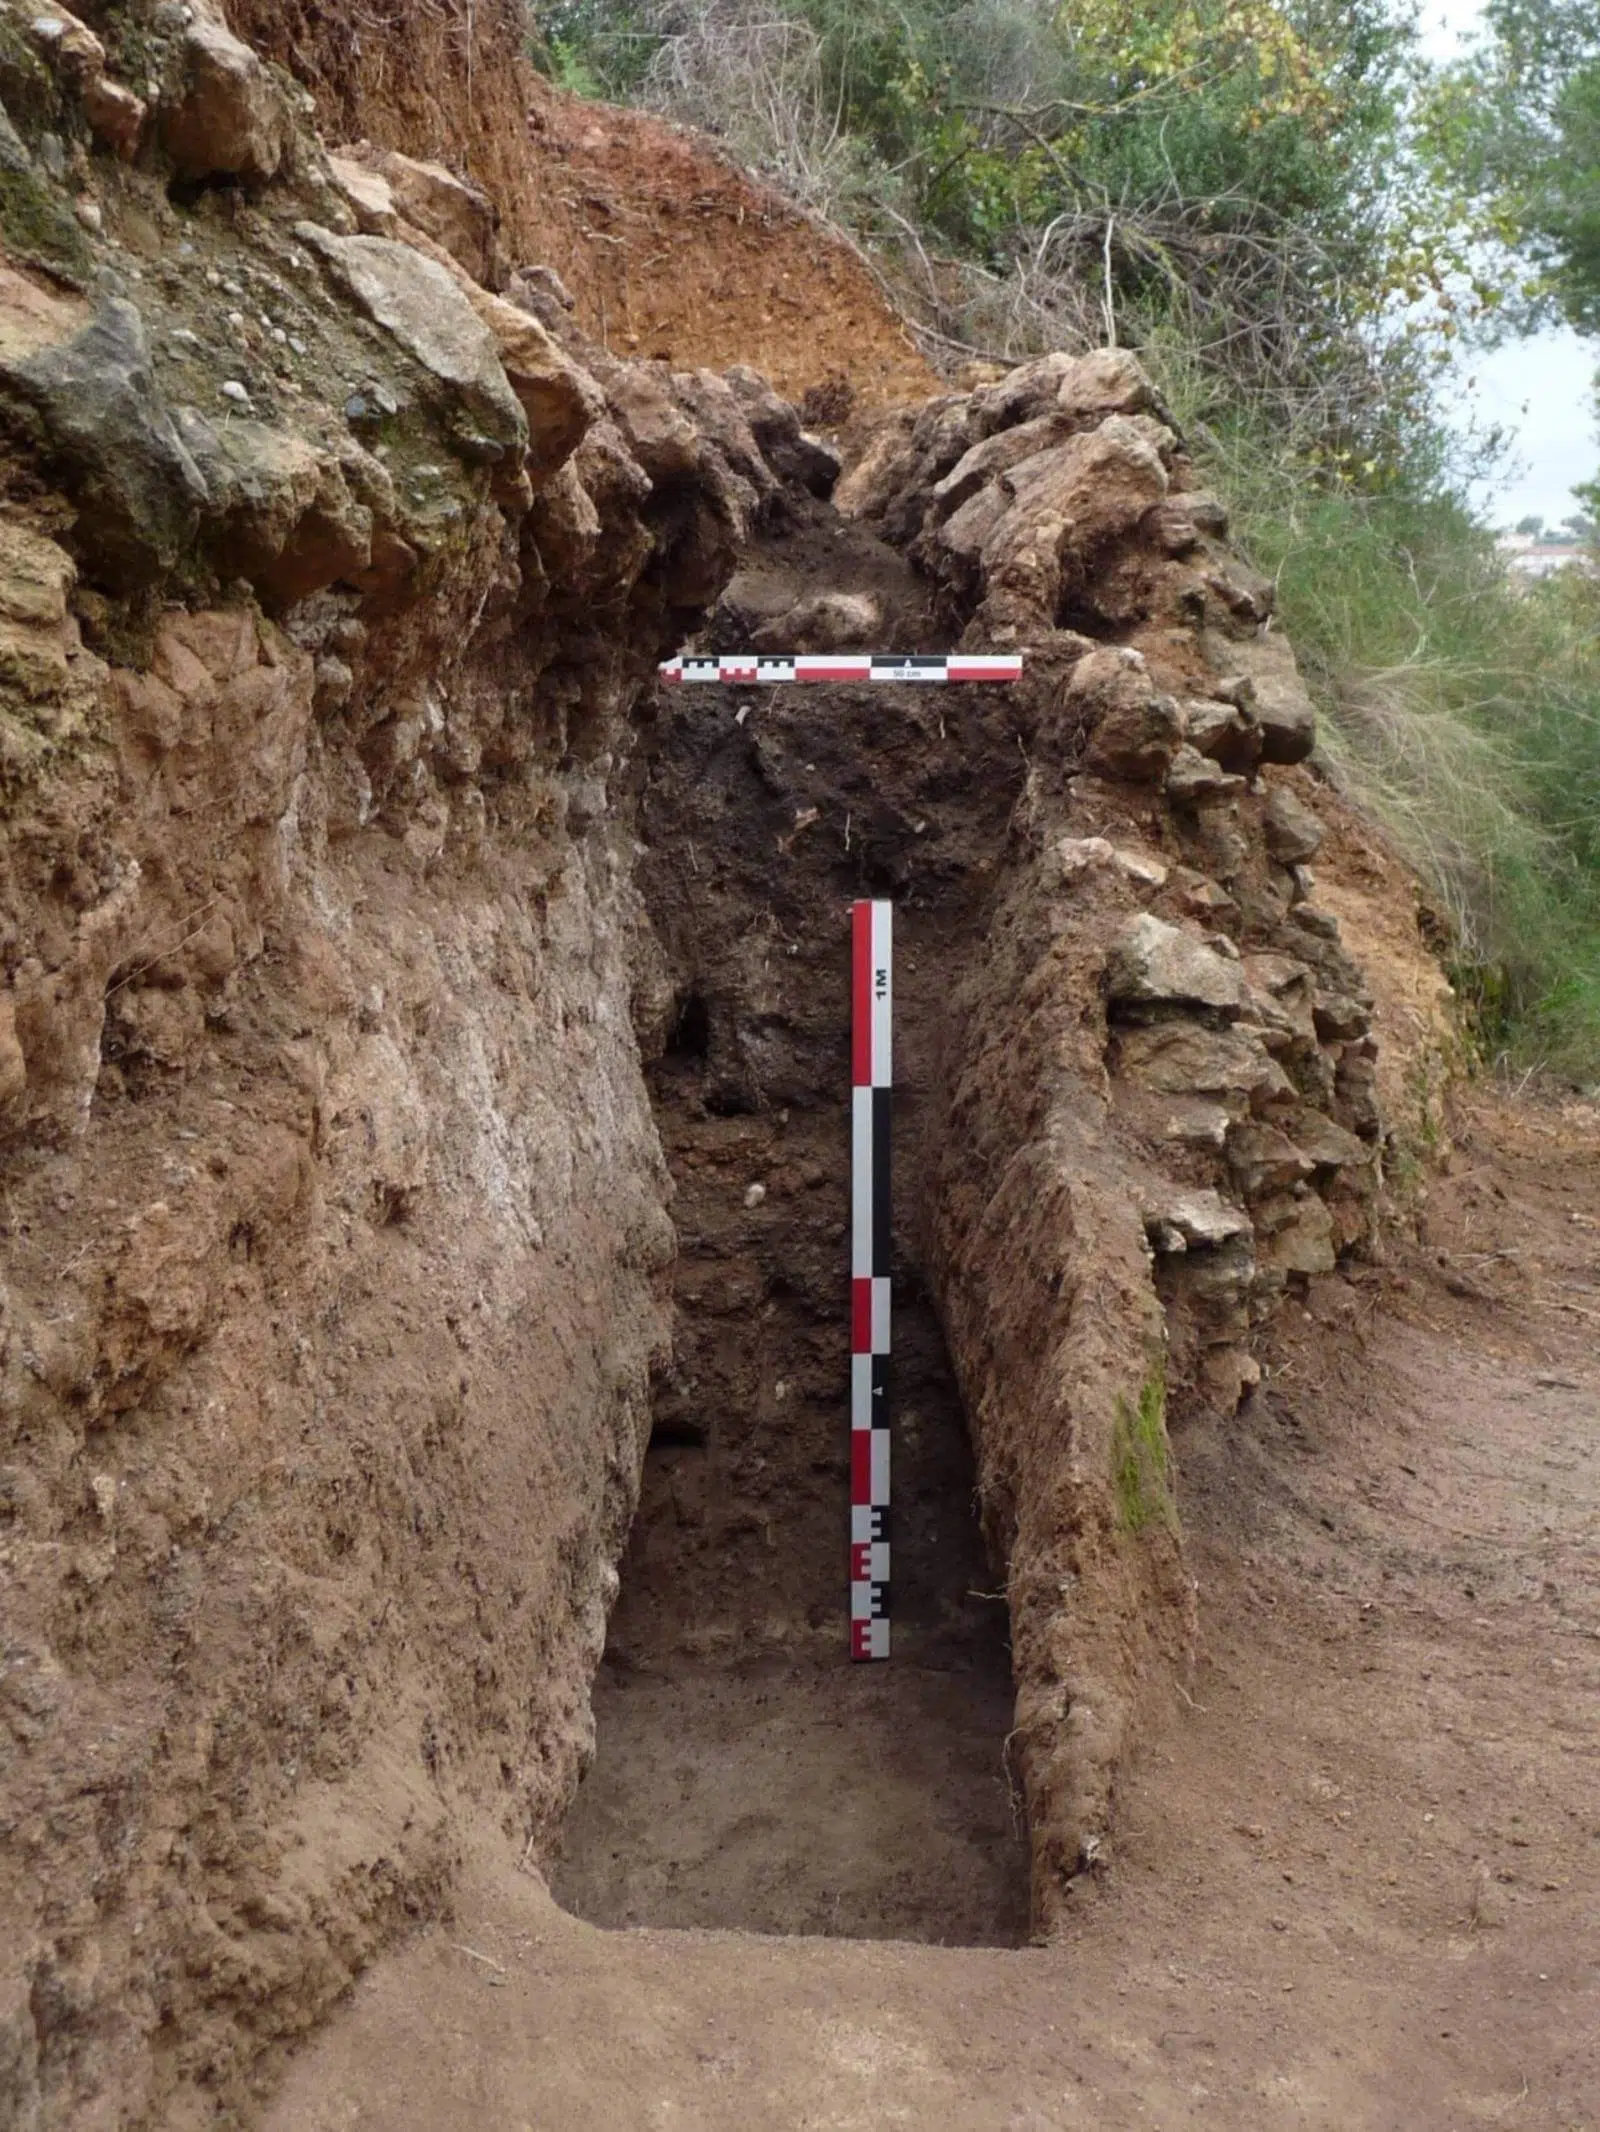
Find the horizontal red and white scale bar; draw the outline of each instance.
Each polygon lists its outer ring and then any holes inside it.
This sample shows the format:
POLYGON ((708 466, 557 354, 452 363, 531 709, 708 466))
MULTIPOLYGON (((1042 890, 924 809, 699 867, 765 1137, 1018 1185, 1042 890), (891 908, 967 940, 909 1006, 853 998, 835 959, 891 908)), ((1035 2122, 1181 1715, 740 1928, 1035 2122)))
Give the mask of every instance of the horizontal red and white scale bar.
POLYGON ((684 653, 659 665, 660 678, 666 683, 718 683, 730 685, 762 685, 782 683, 1010 684, 1022 679, 1023 655, 903 655, 838 653, 828 654, 699 656, 684 653))

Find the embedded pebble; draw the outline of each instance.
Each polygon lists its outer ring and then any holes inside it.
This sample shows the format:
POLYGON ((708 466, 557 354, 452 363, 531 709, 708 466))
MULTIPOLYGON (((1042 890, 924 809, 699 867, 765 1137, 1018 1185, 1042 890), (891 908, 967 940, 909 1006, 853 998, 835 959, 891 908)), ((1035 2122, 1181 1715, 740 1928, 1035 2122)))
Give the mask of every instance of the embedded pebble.
POLYGON ((244 384, 236 380, 227 380, 219 387, 223 396, 236 403, 246 406, 250 406, 250 395, 244 384))
POLYGON ((296 356, 303 358, 307 354, 306 344, 295 336, 288 336, 288 346, 296 356))
POLYGON ((749 1185, 744 1194, 744 1205, 748 1208, 752 1209, 760 1205, 766 1197, 766 1186, 758 1181, 749 1185))

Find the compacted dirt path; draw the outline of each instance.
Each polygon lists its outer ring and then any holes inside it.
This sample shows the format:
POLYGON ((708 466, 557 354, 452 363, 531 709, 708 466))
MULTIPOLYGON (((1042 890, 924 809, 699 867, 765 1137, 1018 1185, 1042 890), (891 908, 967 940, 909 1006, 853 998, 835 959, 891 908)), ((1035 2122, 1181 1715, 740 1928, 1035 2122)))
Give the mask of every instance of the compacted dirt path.
MULTIPOLYGON (((947 2132, 1044 2132, 1077 2127, 1563 2128, 1600 2126, 1600 1362, 1600 1116, 1590 1107, 1479 1099, 1461 1115, 1456 1150, 1389 1264, 1322 1281, 1284 1328, 1263 1387, 1234 1420, 1177 1424, 1183 1507, 1201 1622, 1195 1666, 1169 1708, 1152 1713, 1122 1796, 1115 1842, 1063 1940, 1041 1949, 961 1948, 716 1931, 600 1930, 561 1911, 536 1876, 480 1859, 451 1920, 372 1972, 341 2019, 296 2060, 266 2118, 274 2132, 340 2127, 477 2128, 928 2128, 947 2132)), ((781 1810, 769 1838, 776 1873, 786 1845, 781 1810)))

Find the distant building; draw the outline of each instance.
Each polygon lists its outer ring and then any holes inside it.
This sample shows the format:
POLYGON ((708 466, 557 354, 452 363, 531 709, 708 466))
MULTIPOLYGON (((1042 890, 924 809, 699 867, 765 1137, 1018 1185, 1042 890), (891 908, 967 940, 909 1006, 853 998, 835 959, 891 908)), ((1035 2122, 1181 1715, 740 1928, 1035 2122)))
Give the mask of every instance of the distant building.
POLYGON ((1592 549, 1576 541, 1555 541, 1514 533, 1499 535, 1496 546, 1510 573, 1528 580, 1544 579, 1564 569, 1577 567, 1593 575, 1596 569, 1596 558, 1592 549))

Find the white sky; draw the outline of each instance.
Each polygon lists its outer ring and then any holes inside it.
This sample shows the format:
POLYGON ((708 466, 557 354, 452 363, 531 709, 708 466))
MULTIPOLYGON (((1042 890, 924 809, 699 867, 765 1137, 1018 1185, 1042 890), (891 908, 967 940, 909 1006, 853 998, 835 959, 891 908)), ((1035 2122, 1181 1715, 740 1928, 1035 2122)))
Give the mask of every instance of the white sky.
MULTIPOLYGON (((1516 445, 1507 478, 1477 498, 1496 524, 1509 525, 1528 512, 1537 512, 1554 524, 1578 507, 1570 493, 1573 483, 1592 477, 1600 467, 1600 448, 1591 394, 1600 348, 1565 329, 1549 331, 1479 357, 1467 366, 1465 402, 1482 424, 1499 424, 1515 436, 1516 445)), ((1479 0, 1421 0, 1424 47, 1432 57, 1448 58, 1455 52, 1460 34, 1471 30, 1480 15, 1479 0)))

